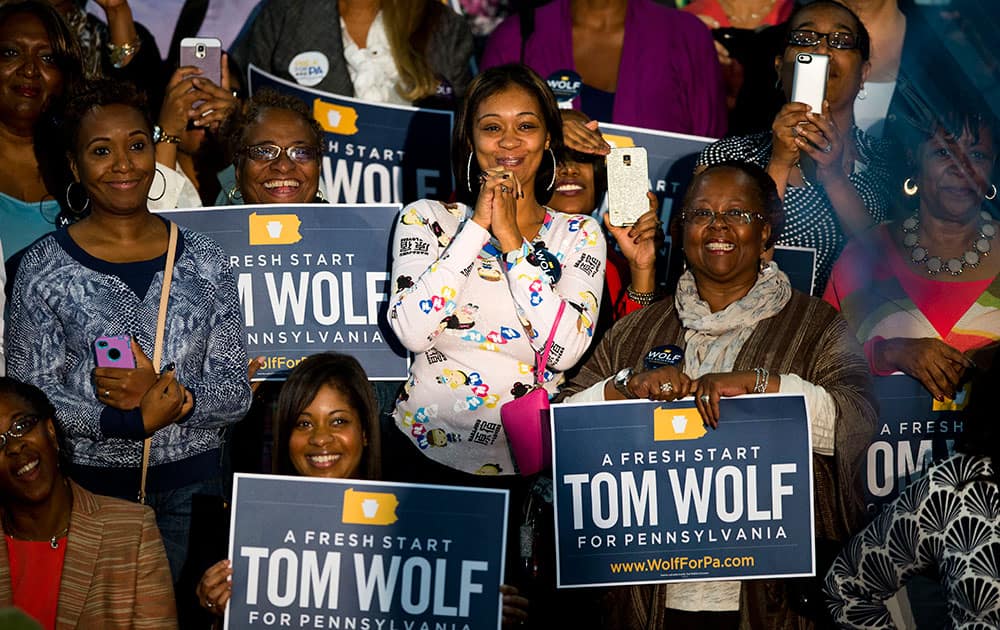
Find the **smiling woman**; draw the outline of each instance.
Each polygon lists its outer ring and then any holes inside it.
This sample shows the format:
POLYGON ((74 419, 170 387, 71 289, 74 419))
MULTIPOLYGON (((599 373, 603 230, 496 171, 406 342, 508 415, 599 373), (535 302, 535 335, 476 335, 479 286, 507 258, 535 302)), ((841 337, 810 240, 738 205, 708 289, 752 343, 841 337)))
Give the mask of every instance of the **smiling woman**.
POLYGON ((271 90, 260 90, 227 120, 221 132, 222 137, 228 138, 228 153, 236 169, 236 185, 229 193, 230 201, 251 204, 279 204, 323 202, 319 188, 320 166, 323 132, 306 104, 292 96, 280 94, 271 90))
POLYGON ((221 495, 224 430, 241 418, 251 401, 236 284, 226 256, 213 240, 185 229, 177 230, 170 285, 166 280, 169 223, 149 212, 146 200, 155 171, 151 125, 142 100, 130 84, 98 80, 71 95, 61 116, 70 149, 67 159, 90 211, 84 219, 37 242, 26 252, 15 279, 10 306, 8 369, 11 375, 40 387, 54 401, 68 442, 74 478, 93 491, 134 500, 140 487, 144 438, 151 438, 146 501, 154 507, 175 577, 186 556, 193 493, 221 495), (133 367, 95 367, 95 341, 105 336, 124 336, 136 361, 133 367), (168 285, 163 327, 162 365, 152 365, 163 286, 168 285))
POLYGON ((66 477, 61 460, 60 437, 55 420, 55 409, 41 390, 10 378, 0 377, 0 528, 5 544, 0 544, 0 605, 20 608, 46 628, 65 627, 97 628, 130 627, 137 618, 156 628, 176 628, 173 594, 168 565, 152 508, 90 493, 66 477))

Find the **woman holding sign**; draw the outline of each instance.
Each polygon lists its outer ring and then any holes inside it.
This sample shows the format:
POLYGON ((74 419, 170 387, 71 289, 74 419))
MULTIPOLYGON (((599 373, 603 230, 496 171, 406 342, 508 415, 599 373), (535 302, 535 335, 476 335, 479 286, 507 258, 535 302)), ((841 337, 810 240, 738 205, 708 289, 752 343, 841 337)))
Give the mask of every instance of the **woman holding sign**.
POLYGON ((416 355, 395 412, 400 454, 399 480, 476 484, 475 475, 511 475, 516 473, 500 418, 501 405, 527 393, 536 381, 535 361, 552 337, 548 365, 540 379, 549 393, 555 393, 562 379, 560 372, 573 366, 590 344, 600 303, 605 261, 605 242, 598 223, 589 217, 556 212, 544 206, 553 192, 558 153, 562 150, 562 126, 554 98, 541 78, 525 66, 515 64, 489 69, 474 80, 457 119, 453 140, 453 165, 461 203, 450 204, 429 200, 416 201, 402 211, 395 231, 392 284, 395 294, 389 309, 389 323, 404 345, 416 355))
POLYGON ((11 376, 39 386, 56 405, 70 455, 74 480, 95 492, 135 500, 145 480, 146 500, 155 510, 175 578, 186 558, 193 494, 223 495, 222 456, 226 429, 242 417, 250 403, 243 325, 235 279, 225 255, 215 242, 200 234, 175 227, 148 211, 148 195, 156 171, 151 126, 142 98, 130 84, 96 80, 71 96, 62 114, 71 168, 90 211, 84 219, 37 242, 24 256, 14 282, 7 329, 8 369, 11 376), (173 373, 172 390, 177 404, 167 409, 150 407, 157 394, 157 373, 173 373), (153 363, 158 330, 162 330, 162 359, 153 363), (150 439, 147 459, 143 441, 150 439))
MULTIPOLYGON (((748 163, 734 162, 711 166, 695 178, 687 192, 676 225, 688 266, 673 298, 654 303, 618 321, 601 342, 591 358, 564 390, 571 402, 632 399, 673 400, 691 395, 706 424, 725 431, 725 417, 720 417, 719 399, 753 393, 803 393, 811 413, 814 470, 816 475, 815 524, 819 547, 845 540, 859 525, 864 509, 858 463, 874 425, 875 405, 865 364, 841 317, 823 302, 793 290, 786 275, 763 257, 782 226, 782 205, 773 181, 762 168, 748 163)), ((685 622, 716 628, 797 628, 821 617, 823 611, 810 609, 803 603, 819 595, 819 582, 811 583, 812 592, 798 583, 757 581, 686 583, 613 590, 607 605, 607 628, 687 627, 685 622)))
POLYGON ((991 256, 999 226, 986 210, 985 202, 997 196, 995 169, 999 123, 975 94, 953 94, 939 107, 926 107, 922 119, 913 119, 907 131, 907 159, 911 175, 901 185, 912 204, 908 218, 879 226, 850 244, 838 260, 824 298, 843 312, 864 347, 872 372, 881 376, 901 371, 919 380, 936 399, 953 398, 978 352, 994 347, 1000 337, 1000 309, 996 307, 1000 294, 1000 256, 991 256))

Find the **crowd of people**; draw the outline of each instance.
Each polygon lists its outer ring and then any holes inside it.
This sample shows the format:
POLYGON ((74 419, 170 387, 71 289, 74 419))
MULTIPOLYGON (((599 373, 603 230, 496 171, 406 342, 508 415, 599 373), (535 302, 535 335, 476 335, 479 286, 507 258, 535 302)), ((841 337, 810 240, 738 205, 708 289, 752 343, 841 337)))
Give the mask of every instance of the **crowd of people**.
POLYGON ((0 334, 0 604, 43 628, 202 628, 220 624, 234 590, 224 511, 208 529, 193 514, 199 500, 228 501, 235 461, 259 461, 263 441, 232 440, 257 395, 273 412, 275 465, 247 472, 505 489, 511 499, 502 612, 503 626, 623 628, 883 628, 915 622, 886 603, 917 574, 940 577, 945 613, 935 621, 953 627, 1000 627, 1000 440, 990 408, 1000 330, 1000 255, 995 257, 999 60, 984 44, 975 0, 925 7, 901 0, 554 0, 543 2, 400 0, 276 0, 202 3, 131 0, 7 0, 0 2, 0 334), (800 394, 808 401, 814 490, 817 578, 692 582, 564 591, 555 589, 550 470, 521 475, 500 409, 540 387, 553 402, 692 399, 706 427, 725 426, 720 399, 753 394, 800 394), (160 217, 155 211, 229 204, 327 204, 321 182, 325 132, 309 104, 275 89, 245 89, 250 64, 292 84, 370 102, 454 111, 450 153, 455 191, 449 198, 405 199, 391 232, 386 333, 412 354, 405 382, 371 382, 358 358, 324 350, 301 362, 281 385, 249 383, 261 361, 247 357, 238 283, 226 252, 210 238, 160 217), (866 510, 860 466, 880 416, 874 376, 908 374, 941 404, 972 390, 957 448, 876 515, 866 510), (666 219, 652 191, 631 225, 613 225, 604 201, 609 185, 602 122, 711 139, 666 219), (175 48, 182 37, 211 34, 212 25, 227 32, 217 78, 179 61, 175 48), (793 67, 803 53, 829 57, 822 108, 792 100, 793 67), (817 252, 812 295, 797 291, 774 259, 776 246, 807 247, 817 252), (111 367, 94 354, 109 343, 134 357, 134 366, 111 367), (646 352, 665 345, 683 351, 680 363, 649 365, 646 352), (554 93, 546 79, 569 72, 580 80, 577 91, 554 93), (526 527, 537 567, 520 571, 526 527), (135 19, 162 15, 171 28, 135 19), (218 5, 229 6, 238 20, 220 18, 218 5))

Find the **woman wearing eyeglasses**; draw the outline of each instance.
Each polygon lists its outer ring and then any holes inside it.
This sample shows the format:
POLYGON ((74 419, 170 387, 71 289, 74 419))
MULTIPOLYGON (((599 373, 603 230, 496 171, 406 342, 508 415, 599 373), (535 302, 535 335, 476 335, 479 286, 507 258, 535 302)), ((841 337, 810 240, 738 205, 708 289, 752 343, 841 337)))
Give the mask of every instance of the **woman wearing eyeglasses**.
MULTIPOLYGON (((169 566, 152 509, 89 492, 66 477, 55 409, 40 389, 13 379, 0 376, 0 536, 0 608, 17 607, 45 628, 177 628, 169 566)), ((157 384, 174 390, 155 402, 172 405, 171 396, 178 394, 172 373, 161 376, 157 384)))
POLYGON ((174 577, 179 575, 187 553, 192 497, 196 494, 223 496, 222 461, 225 429, 242 418, 250 403, 242 320, 235 280, 226 255, 213 240, 183 228, 179 230, 165 317, 161 364, 152 364, 170 229, 167 222, 148 211, 148 196, 155 170, 152 128, 141 97, 130 84, 99 80, 72 94, 62 113, 69 152, 69 166, 85 193, 90 212, 84 219, 37 242, 24 256, 14 282, 9 312, 7 368, 11 376, 40 387, 54 403, 66 438, 74 479, 94 492, 134 500, 139 492, 144 438, 151 438, 145 502, 154 507, 174 577), (136 367, 97 367, 96 342, 100 337, 128 335, 136 367), (174 379, 169 392, 176 403, 168 409, 149 409, 148 403, 163 392, 156 373, 171 373, 174 379))
POLYGON ((698 168, 727 160, 747 160, 763 166, 775 181, 785 209, 786 226, 777 244, 815 248, 818 255, 813 295, 822 295, 834 261, 849 238, 884 220, 890 196, 887 189, 888 172, 886 146, 858 129, 854 122, 854 101, 867 76, 869 66, 870 40, 864 25, 850 9, 832 0, 819 0, 797 10, 788 21, 789 34, 784 53, 774 63, 789 102, 796 56, 802 53, 829 55, 829 72, 826 84, 826 99, 822 111, 813 111, 803 103, 787 102, 775 117, 770 131, 725 139, 708 146, 699 157, 698 168))
MULTIPOLYGON (((818 549, 845 540, 860 524, 864 506, 856 473, 875 420, 875 403, 865 362, 843 319, 827 304, 792 289, 788 277, 764 256, 781 230, 783 212, 774 182, 761 167, 745 162, 729 162, 708 167, 692 181, 675 224, 675 242, 681 242, 689 269, 680 278, 675 296, 652 304, 617 321, 576 376, 561 391, 569 402, 634 399, 673 400, 692 395, 704 421, 713 427, 725 426, 726 418, 720 416, 719 399, 753 393, 804 393, 810 410, 815 488, 815 529, 818 549), (677 365, 664 365, 649 354, 668 345, 676 346, 683 358, 677 365)), ((807 593, 819 604, 820 582, 815 580, 809 593, 789 581, 756 580, 673 584, 613 589, 597 614, 605 617, 594 627, 630 629, 689 628, 808 628, 821 619, 822 609, 811 610, 799 604, 807 593)))
POLYGON ((323 202, 319 195, 320 159, 323 133, 307 105, 298 99, 269 90, 262 90, 257 92, 225 122, 221 135, 229 141, 228 150, 236 170, 236 184, 229 194, 231 201, 249 204, 285 204, 323 202))

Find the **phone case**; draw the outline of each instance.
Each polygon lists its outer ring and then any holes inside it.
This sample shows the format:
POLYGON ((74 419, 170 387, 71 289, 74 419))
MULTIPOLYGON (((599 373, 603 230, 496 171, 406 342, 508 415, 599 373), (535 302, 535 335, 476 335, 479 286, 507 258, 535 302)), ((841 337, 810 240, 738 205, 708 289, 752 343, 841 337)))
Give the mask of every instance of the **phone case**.
POLYGON ((649 201, 646 194, 649 189, 649 181, 646 150, 642 147, 627 147, 623 148, 612 148, 607 158, 608 204, 611 225, 624 226, 635 224, 638 218, 649 210, 649 201))
POLYGON ((829 55, 806 53, 799 53, 795 60, 791 100, 795 102, 803 103, 811 106, 813 112, 820 114, 825 97, 829 63, 829 55))
POLYGON ((132 352, 129 335, 120 335, 118 336, 103 336, 96 339, 94 343, 96 359, 97 367, 136 368, 135 358, 132 352))
POLYGON ((221 85, 221 60, 222 44, 218 38, 194 38, 190 37, 182 39, 179 50, 179 65, 184 66, 195 66, 202 70, 202 77, 210 80, 217 85, 221 85))

